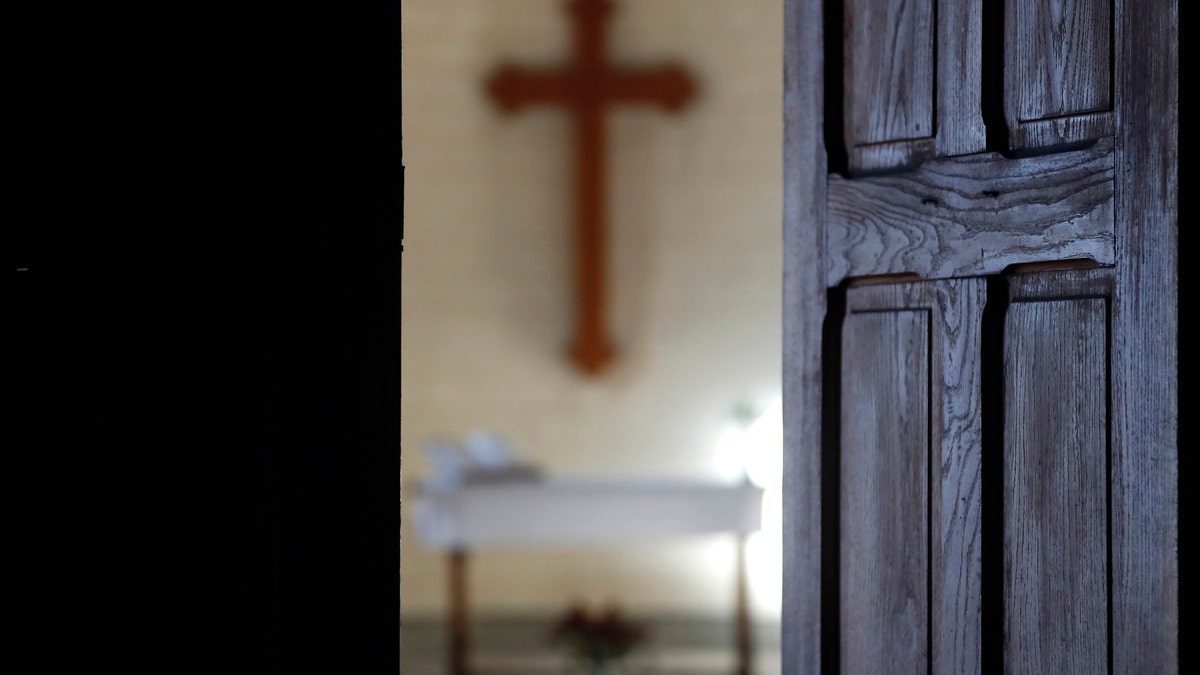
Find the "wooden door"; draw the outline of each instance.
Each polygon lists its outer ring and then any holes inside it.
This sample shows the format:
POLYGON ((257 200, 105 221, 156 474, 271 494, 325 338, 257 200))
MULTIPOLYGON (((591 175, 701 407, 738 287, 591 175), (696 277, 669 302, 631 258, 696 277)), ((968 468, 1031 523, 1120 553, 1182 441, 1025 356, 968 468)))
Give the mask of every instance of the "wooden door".
POLYGON ((1178 669, 1177 142, 1177 7, 1172 0, 974 0, 787 0, 785 64, 785 488, 784 673, 1170 673, 1178 669))

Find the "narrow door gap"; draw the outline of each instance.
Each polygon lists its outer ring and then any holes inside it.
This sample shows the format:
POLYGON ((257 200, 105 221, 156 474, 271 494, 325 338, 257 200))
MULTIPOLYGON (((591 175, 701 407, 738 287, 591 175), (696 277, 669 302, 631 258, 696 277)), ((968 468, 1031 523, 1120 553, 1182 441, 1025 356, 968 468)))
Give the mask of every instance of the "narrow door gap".
POLYGON ((826 675, 840 674, 840 511, 841 463, 840 448, 842 337, 846 311, 846 288, 842 285, 827 292, 827 311, 823 326, 821 443, 821 595, 820 660, 822 673, 826 675))
POLYGON ((999 275, 987 278, 987 295, 981 325, 981 626, 981 671, 984 675, 1004 673, 1004 533, 1003 529, 1004 409, 1004 324, 1009 305, 1007 280, 999 275))
POLYGON ((849 175, 848 149, 845 142, 844 99, 844 72, 843 45, 844 25, 843 0, 823 0, 824 60, 824 130, 828 172, 849 175))
POLYGON ((1004 0, 982 0, 981 71, 981 113, 986 131, 985 147, 989 152, 1008 153, 1008 132, 1003 108, 1004 90, 1004 42, 1005 4, 1004 0))

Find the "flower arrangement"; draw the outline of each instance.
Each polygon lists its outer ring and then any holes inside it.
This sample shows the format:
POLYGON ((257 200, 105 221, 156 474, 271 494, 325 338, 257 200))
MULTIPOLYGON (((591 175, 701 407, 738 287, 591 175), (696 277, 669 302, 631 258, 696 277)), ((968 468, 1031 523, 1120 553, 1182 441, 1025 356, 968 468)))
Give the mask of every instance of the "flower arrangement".
POLYGON ((550 638, 552 643, 564 646, 593 672, 605 672, 605 668, 628 655, 634 648, 646 640, 648 633, 645 627, 624 617, 617 606, 610 605, 602 610, 590 610, 581 603, 577 602, 572 604, 551 629, 550 638))

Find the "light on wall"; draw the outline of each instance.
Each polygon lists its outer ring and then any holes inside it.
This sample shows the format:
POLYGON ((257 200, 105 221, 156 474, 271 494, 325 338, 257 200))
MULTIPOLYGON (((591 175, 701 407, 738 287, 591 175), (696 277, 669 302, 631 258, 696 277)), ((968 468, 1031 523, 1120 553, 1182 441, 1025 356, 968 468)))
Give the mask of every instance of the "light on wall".
POLYGON ((715 457, 716 468, 721 476, 736 479, 744 478, 765 489, 779 488, 782 465, 782 398, 777 396, 767 405, 756 405, 745 400, 736 404, 718 439, 715 457))
POLYGON ((782 588, 782 497, 782 397, 777 395, 769 404, 756 406, 745 401, 737 404, 718 440, 715 460, 720 474, 733 479, 746 480, 764 489, 761 528, 747 538, 745 555, 750 582, 750 592, 757 611, 777 615, 780 607, 782 588))

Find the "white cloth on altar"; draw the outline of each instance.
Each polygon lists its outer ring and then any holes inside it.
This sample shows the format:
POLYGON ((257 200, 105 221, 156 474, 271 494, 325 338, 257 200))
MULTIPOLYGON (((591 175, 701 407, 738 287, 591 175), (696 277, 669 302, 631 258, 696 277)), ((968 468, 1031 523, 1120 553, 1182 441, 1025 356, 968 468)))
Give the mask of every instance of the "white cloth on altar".
POLYGON ((424 545, 441 550, 515 546, 545 546, 644 541, 719 533, 747 534, 761 529, 762 488, 748 482, 733 483, 699 479, 622 479, 542 478, 537 480, 465 484, 452 488, 418 486, 414 511, 416 534, 424 545))

